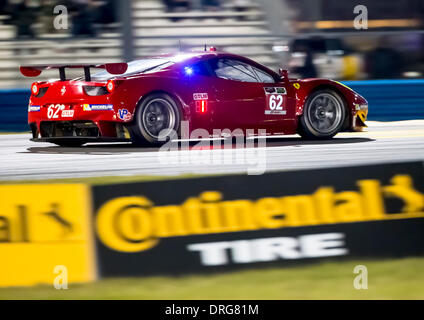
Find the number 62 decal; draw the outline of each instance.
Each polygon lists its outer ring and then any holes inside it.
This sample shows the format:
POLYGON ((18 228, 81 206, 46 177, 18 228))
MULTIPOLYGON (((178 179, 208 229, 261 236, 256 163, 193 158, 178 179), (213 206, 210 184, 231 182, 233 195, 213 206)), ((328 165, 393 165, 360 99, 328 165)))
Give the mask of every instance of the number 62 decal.
POLYGON ((285 94, 277 93, 267 93, 266 96, 266 105, 265 114, 268 115, 286 115, 286 110, 284 110, 284 100, 286 96, 285 94))
POLYGON ((272 110, 282 110, 283 108, 282 109, 283 100, 283 96, 281 95, 270 95, 269 104, 269 108, 272 110))
POLYGON ((48 119, 55 119, 59 118, 59 113, 60 111, 65 109, 65 106, 60 104, 53 104, 48 107, 47 114, 48 119))

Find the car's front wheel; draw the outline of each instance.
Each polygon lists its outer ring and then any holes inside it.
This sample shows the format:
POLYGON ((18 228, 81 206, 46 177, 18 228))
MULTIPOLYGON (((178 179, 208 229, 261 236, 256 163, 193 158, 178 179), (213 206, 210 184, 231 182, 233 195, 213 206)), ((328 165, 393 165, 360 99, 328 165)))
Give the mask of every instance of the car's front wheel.
POLYGON ((307 100, 305 104, 302 116, 300 117, 299 126, 299 133, 303 138, 314 139, 327 139, 331 138, 341 130, 345 121, 346 115, 346 108, 345 103, 338 93, 330 89, 326 89, 322 90, 319 90, 313 93, 307 100))
POLYGON ((133 122, 130 127, 131 138, 134 144, 143 146, 146 145, 160 145, 169 140, 177 137, 180 124, 180 114, 177 104, 172 97, 166 94, 159 93, 147 96, 141 103, 137 109, 133 122))

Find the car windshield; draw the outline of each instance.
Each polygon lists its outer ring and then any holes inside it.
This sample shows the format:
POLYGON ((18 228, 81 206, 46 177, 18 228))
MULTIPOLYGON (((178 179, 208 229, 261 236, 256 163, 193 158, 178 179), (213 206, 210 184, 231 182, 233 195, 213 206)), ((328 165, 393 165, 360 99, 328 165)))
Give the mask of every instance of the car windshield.
MULTIPOLYGON (((146 59, 133 61, 128 63, 128 67, 127 71, 120 76, 129 76, 142 73, 157 71, 165 68, 175 63, 175 62, 168 58, 155 58, 153 59, 146 59)), ((105 70, 92 75, 92 79, 97 81, 108 80, 115 76, 105 70)))

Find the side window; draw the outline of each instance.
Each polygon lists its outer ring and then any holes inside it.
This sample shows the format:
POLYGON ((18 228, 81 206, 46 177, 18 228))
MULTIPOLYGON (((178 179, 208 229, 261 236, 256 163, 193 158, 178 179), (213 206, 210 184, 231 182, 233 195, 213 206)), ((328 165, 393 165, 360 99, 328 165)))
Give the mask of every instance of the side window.
POLYGON ((195 75, 207 76, 211 76, 211 75, 207 66, 206 62, 202 61, 197 63, 196 63, 190 67, 189 67, 195 75))
POLYGON ((275 83, 275 81, 273 77, 267 73, 263 71, 256 68, 254 68, 254 70, 258 77, 261 83, 275 83))
POLYGON ((251 67, 244 63, 236 60, 224 59, 218 59, 211 63, 213 69, 217 77, 225 79, 230 80, 245 82, 258 82, 258 81, 251 67))

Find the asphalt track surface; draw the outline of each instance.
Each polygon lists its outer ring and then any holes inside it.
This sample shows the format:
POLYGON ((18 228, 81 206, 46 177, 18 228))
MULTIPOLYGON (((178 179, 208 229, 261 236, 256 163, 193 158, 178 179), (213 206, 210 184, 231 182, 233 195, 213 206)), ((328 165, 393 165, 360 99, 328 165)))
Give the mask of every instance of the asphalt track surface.
POLYGON ((257 174, 279 170, 291 170, 315 168, 335 167, 366 164, 424 160, 424 120, 395 122, 368 122, 369 127, 366 132, 341 133, 331 140, 325 141, 305 141, 296 136, 287 136, 267 139, 266 143, 260 142, 249 148, 237 148, 235 144, 212 146, 212 141, 202 141, 201 147, 198 141, 171 151, 161 151, 157 148, 136 148, 128 144, 93 144, 78 148, 64 148, 46 143, 36 143, 29 141, 30 134, 12 134, 0 135, 0 180, 18 180, 51 179, 108 176, 153 175, 163 175, 229 173, 244 173, 257 174))

